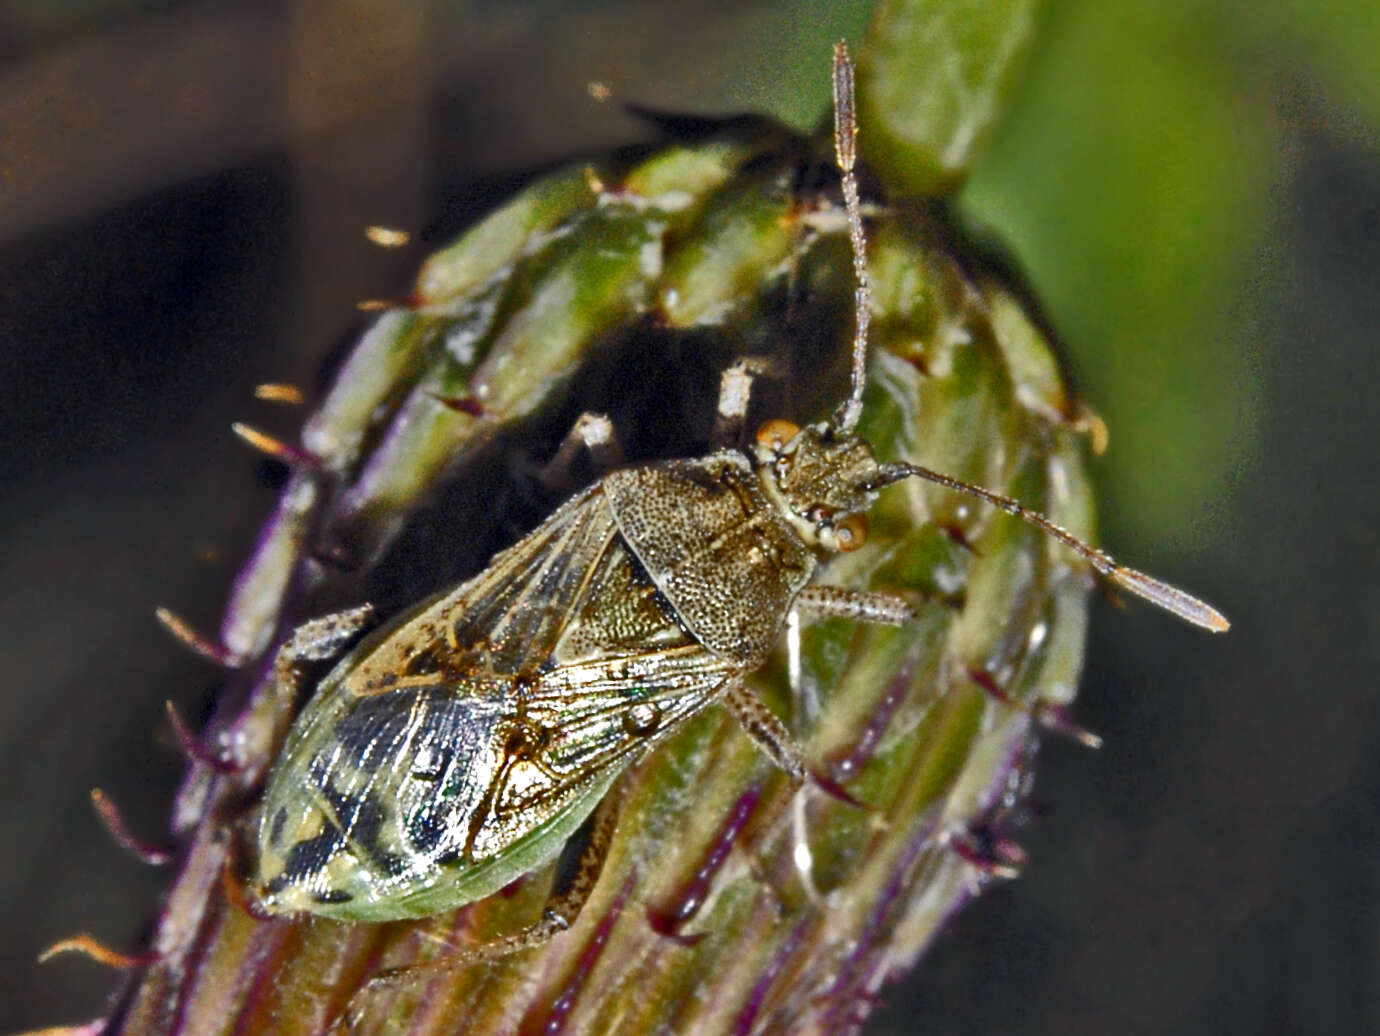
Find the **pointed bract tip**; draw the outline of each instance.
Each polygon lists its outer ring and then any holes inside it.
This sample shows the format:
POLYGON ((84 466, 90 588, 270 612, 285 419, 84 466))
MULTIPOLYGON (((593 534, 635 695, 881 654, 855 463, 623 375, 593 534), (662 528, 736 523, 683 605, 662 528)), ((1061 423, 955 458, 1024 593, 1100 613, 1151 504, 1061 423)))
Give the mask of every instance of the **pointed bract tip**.
POLYGON ((155 609, 155 615, 160 624, 182 644, 200 656, 218 665, 233 669, 243 664, 242 658, 222 645, 214 642, 200 634, 168 608, 161 606, 155 609))
POLYGON ((399 248, 409 243, 410 235, 407 231, 395 228, 378 225, 371 225, 366 227, 364 232, 367 240, 380 247, 387 248, 399 248))
POLYGON ((153 846, 134 837, 124 820, 118 808, 100 788, 91 788, 90 798, 100 820, 116 843, 143 863, 152 866, 164 866, 172 860, 172 853, 168 850, 153 846))
POLYGON ((234 422, 231 427, 234 434, 257 450, 289 466, 312 468, 319 466, 319 459, 308 451, 291 445, 241 422, 234 422))
POLYGON ((207 748, 193 735, 183 720, 173 701, 169 699, 165 703, 165 710, 180 748, 189 761, 203 763, 219 773, 229 774, 239 772, 240 767, 234 760, 221 756, 207 748))
POLYGON ((1075 741, 1085 747, 1096 750, 1102 748, 1103 742, 1101 736, 1074 721, 1063 706, 1052 703, 1039 702, 1035 705, 1032 712, 1037 721, 1046 729, 1075 741))
POLYGON ((66 953, 77 953, 106 966, 122 970, 143 966, 157 960, 157 954, 126 954, 105 945, 88 933, 81 933, 54 943, 41 952, 38 958, 38 963, 45 963, 54 957, 66 953))
POLYGON ((100 1018, 88 1023, 75 1025, 65 1025, 46 1027, 41 1029, 27 1030, 16 1036, 97 1036, 110 1030, 110 1023, 108 1019, 100 1018))
POLYGON ((292 405, 301 405, 305 400, 304 394, 297 386, 286 383, 263 383, 255 387, 254 394, 255 398, 264 401, 292 405))

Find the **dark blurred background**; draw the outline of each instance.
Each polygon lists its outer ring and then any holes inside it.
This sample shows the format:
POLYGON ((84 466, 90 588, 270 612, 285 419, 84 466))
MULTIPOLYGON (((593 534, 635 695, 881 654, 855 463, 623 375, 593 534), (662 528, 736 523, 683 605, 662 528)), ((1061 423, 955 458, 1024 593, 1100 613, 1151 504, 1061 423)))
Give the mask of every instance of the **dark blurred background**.
MULTIPOLYGON (((1206 596, 1236 620, 1230 636, 1210 639, 1145 608, 1096 607, 1080 718, 1107 738, 1097 754, 1055 742, 1043 749, 1028 870, 963 913, 913 974, 886 989, 872 1033, 1320 1033, 1380 1031, 1380 724, 1373 691, 1380 652, 1377 482, 1380 290, 1380 9, 1373 2, 1049 0, 1033 58, 963 203, 1008 240, 1066 339, 1085 395, 1111 426, 1111 449, 1093 465, 1104 491, 1103 538, 1119 555, 1206 596)), ((135 948, 165 879, 116 849, 91 815, 89 788, 106 788, 137 831, 159 837, 181 768, 161 713, 167 697, 194 717, 210 702, 219 676, 157 630, 152 609, 162 603, 212 631, 229 584, 274 496, 256 462, 228 433, 235 418, 290 436, 301 415, 251 398, 263 380, 313 385, 325 356, 360 326, 355 300, 397 293, 435 239, 387 253, 364 242, 363 226, 452 227, 501 198, 514 173, 575 153, 643 138, 646 131, 586 90, 599 80, 620 99, 697 113, 766 110, 807 128, 826 110, 828 42, 860 35, 870 4, 807 0, 352 2, 117 0, 0 1, 0 746, 3 915, 0 1031, 96 1017, 111 977, 78 957, 35 965, 38 949, 77 930, 135 948)))

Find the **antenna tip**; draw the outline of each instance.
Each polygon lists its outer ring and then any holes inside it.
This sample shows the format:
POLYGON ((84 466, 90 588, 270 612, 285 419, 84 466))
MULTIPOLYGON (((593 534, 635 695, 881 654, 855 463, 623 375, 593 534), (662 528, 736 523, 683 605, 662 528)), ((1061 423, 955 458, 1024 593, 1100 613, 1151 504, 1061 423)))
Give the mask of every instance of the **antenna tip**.
POLYGON ((1205 628, 1214 633, 1224 633, 1230 630, 1231 624, 1229 620, 1219 612, 1209 607, 1207 610, 1209 614, 1205 628))
POLYGON ((1124 566, 1115 566, 1107 575, 1113 582, 1187 622, 1214 633, 1223 633, 1230 629, 1230 623, 1223 614, 1205 602, 1179 589, 1146 574, 1124 566))

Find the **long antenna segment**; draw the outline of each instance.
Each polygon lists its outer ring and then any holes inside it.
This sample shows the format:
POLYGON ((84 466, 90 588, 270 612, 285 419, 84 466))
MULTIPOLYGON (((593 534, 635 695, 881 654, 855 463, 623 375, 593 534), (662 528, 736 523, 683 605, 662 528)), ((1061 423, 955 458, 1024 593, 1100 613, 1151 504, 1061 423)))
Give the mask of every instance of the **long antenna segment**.
POLYGON ((865 384, 868 335, 871 313, 871 282, 866 260, 866 242, 855 172, 857 125, 854 88, 854 69, 845 43, 841 41, 835 45, 833 56, 833 88, 835 148, 837 164, 840 170, 856 280, 855 297, 855 327, 850 394, 839 407, 833 422, 837 430, 844 433, 853 431, 862 413, 862 397, 865 384))
POLYGON ((915 464, 904 462, 890 462, 879 465, 877 475, 862 488, 876 489, 909 477, 916 477, 982 500, 1023 521, 1069 547, 1089 562, 1094 570, 1116 585, 1152 603, 1185 621, 1213 632, 1226 632, 1231 624, 1219 611, 1190 594, 1147 574, 1119 563, 1104 551, 1085 543, 1048 519, 1011 498, 915 464))

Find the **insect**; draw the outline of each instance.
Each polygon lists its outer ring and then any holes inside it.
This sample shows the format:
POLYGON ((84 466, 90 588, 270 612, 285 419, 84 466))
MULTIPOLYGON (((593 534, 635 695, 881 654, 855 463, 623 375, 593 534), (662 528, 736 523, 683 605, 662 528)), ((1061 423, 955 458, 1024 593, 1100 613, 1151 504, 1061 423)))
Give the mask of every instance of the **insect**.
MULTIPOLYGON (((1174 587, 1122 565, 1010 498, 910 463, 879 461, 857 432, 866 372, 870 295, 863 222, 854 170, 856 132, 851 61, 842 43, 834 54, 835 143, 855 268, 856 302, 850 393, 828 420, 802 428, 781 419, 765 423, 747 450, 735 446, 747 409, 751 372, 741 363, 724 375, 713 453, 609 471, 468 581, 390 621, 348 652, 322 680, 289 734, 265 792, 259 839, 258 897, 265 910, 370 922, 434 915, 482 898, 551 860, 579 832, 577 866, 563 869, 542 919, 493 943, 496 952, 535 944, 570 925, 595 882, 615 823, 618 778, 629 766, 711 703, 726 706, 749 736, 790 776, 847 796, 814 774, 785 724, 746 687, 746 679, 768 659, 793 609, 899 626, 915 615, 905 598, 816 583, 820 557, 858 548, 867 536, 865 513, 882 488, 909 478, 928 480, 1000 508, 1069 546, 1106 579, 1195 624, 1220 633, 1229 625, 1218 611, 1174 587)), ((336 656, 372 621, 366 606, 300 626, 278 657, 281 693, 293 696, 304 663, 336 656)), ((608 446, 608 422, 586 415, 571 434, 596 456, 608 446)))

